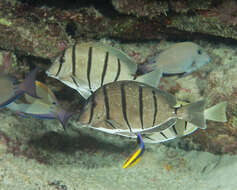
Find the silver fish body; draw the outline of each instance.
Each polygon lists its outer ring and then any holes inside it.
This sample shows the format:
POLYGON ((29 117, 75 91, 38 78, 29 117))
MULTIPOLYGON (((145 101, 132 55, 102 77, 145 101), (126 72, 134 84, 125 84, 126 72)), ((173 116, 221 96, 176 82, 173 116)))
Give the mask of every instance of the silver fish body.
POLYGON ((155 133, 159 133, 170 128, 175 132, 177 137, 179 129, 176 129, 175 125, 178 119, 188 121, 202 128, 205 128, 205 122, 203 114, 205 101, 201 101, 193 103, 187 106, 180 107, 177 103, 176 99, 173 95, 153 87, 134 81, 117 81, 103 86, 96 91, 87 101, 77 119, 76 118, 78 125, 83 124, 98 130, 113 134, 136 138, 137 132, 148 138, 155 133))
MULTIPOLYGON (((103 85, 111 82, 123 80, 133 80, 135 74, 137 69, 137 64, 121 51, 112 47, 104 45, 100 43, 92 42, 86 42, 84 43, 76 44, 72 47, 68 48, 61 56, 57 58, 53 64, 46 73, 50 76, 55 78, 61 81, 72 88, 77 90, 84 98, 88 98, 91 94, 94 91, 103 85)), ((138 77, 136 80, 142 82, 153 85, 154 78, 149 78, 149 76, 143 77, 138 77)))
POLYGON ((173 45, 169 48, 160 53, 157 57, 156 62, 158 69, 163 70, 161 71, 165 74, 175 74, 186 73, 190 73, 198 69, 202 66, 210 62, 212 60, 211 59, 205 50, 198 45, 192 42, 180 42, 182 43, 177 43, 173 45))
POLYGON ((207 53, 203 48, 196 44, 192 42, 180 42, 182 43, 177 43, 173 45, 167 49, 162 51, 159 53, 148 58, 146 62, 138 66, 138 71, 137 69, 136 75, 143 75, 147 73, 156 80, 157 84, 159 84, 160 78, 165 75, 186 75, 191 73, 197 70, 204 65, 210 62, 212 60, 211 59, 207 53))

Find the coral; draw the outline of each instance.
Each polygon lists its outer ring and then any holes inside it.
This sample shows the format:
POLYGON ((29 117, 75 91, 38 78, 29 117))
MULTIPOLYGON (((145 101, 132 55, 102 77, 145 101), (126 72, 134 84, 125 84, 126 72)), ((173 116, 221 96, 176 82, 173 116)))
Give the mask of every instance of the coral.
POLYGON ((168 3, 165 1, 156 1, 152 0, 148 1, 144 0, 112 0, 112 3, 116 10, 120 12, 121 13, 129 15, 135 15, 138 17, 142 17, 147 16, 145 17, 153 18, 162 15, 166 15, 166 13, 168 10, 168 3))
POLYGON ((203 10, 207 10, 210 6, 212 4, 212 0, 201 0, 197 1, 187 0, 181 0, 183 1, 177 0, 172 0, 171 2, 170 0, 171 10, 177 13, 181 13, 184 14, 182 13, 186 14, 189 11, 194 11, 202 9, 203 10))
POLYGON ((206 17, 214 17, 220 21, 221 22, 228 25, 236 26, 237 24, 237 2, 235 1, 229 0, 231 1, 225 1, 221 4, 215 8, 213 8, 207 11, 203 11, 201 14, 206 17))
POLYGON ((219 5, 221 6, 217 8, 218 12, 220 15, 217 17, 224 23, 226 23, 230 25, 234 25, 234 27, 237 23, 237 2, 235 1, 226 1, 221 5, 219 5))
POLYGON ((1 52, 0 53, 0 72, 7 73, 7 71, 8 71, 11 64, 12 63, 11 58, 11 54, 12 53, 3 51, 1 52))

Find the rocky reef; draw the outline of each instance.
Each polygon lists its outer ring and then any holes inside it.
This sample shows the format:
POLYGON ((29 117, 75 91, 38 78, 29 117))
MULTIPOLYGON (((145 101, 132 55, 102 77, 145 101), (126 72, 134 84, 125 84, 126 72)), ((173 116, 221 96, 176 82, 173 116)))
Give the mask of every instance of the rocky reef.
POLYGON ((204 0, 192 1, 187 0, 183 1, 159 1, 131 0, 133 1, 119 0, 115 1, 103 0, 102 2, 92 1, 81 3, 72 1, 66 2, 62 1, 56 2, 37 2, 29 0, 25 1, 14 1, 0 0, 0 27, 1 31, 0 38, 0 47, 7 50, 16 51, 25 55, 31 55, 51 59, 57 55, 75 40, 93 38, 115 38, 123 40, 142 40, 161 39, 165 36, 183 39, 190 39, 194 36, 210 36, 237 39, 236 26, 236 16, 235 11, 237 6, 235 1, 216 1, 212 0, 202 1, 204 0), (62 4, 65 4, 63 8, 62 4))
MULTIPOLYGON (((191 135, 176 140, 164 145, 187 150, 200 150, 218 154, 237 154, 237 42, 237 13, 237 2, 230 0, 225 1, 203 0, 194 1, 188 0, 179 1, 153 0, 149 1, 143 0, 116 0, 90 1, 86 3, 71 1, 64 8, 58 3, 25 0, 27 1, 0 0, 0 69, 15 76, 19 79, 23 78, 25 73, 32 67, 37 66, 41 67, 43 71, 39 74, 38 79, 45 82, 55 93, 62 105, 74 111, 80 110, 82 100, 78 93, 55 80, 47 77, 44 72, 50 65, 54 58, 76 41, 99 40, 116 47, 122 50, 134 59, 137 63, 141 63, 148 57, 167 48, 174 43, 182 41, 192 41, 202 46, 212 58, 212 62, 191 74, 180 79, 176 76, 163 78, 159 87, 172 93, 181 101, 193 102, 203 98, 207 98, 207 107, 210 107, 221 101, 228 101, 227 113, 228 123, 208 122, 205 130, 200 129, 191 135)), ((52 164, 57 166, 73 164, 81 166, 81 170, 102 167, 112 167, 114 163, 120 162, 126 158, 128 150, 133 150, 133 144, 122 138, 106 136, 89 131, 84 132, 73 125, 73 118, 69 122, 69 132, 64 132, 59 122, 55 121, 28 119, 22 118, 6 110, 0 110, 0 121, 4 123, 0 125, 0 153, 7 160, 9 155, 13 157, 22 157, 27 160, 32 160, 45 166, 52 164)), ((47 186, 52 186, 58 189, 65 189, 59 180, 49 180, 47 186)), ((170 165, 163 160, 163 170, 172 170, 170 165)), ((176 163, 185 165, 181 155, 176 163)), ((88 178, 93 179, 93 171, 88 178)), ((1 184, 1 167, 0 169, 0 188, 1 184)), ((67 2, 61 1, 62 5, 67 2)), ((114 168, 109 172, 113 173, 114 168)), ((25 180, 30 181, 26 176, 25 180)), ((152 181, 156 179, 148 178, 152 181)))

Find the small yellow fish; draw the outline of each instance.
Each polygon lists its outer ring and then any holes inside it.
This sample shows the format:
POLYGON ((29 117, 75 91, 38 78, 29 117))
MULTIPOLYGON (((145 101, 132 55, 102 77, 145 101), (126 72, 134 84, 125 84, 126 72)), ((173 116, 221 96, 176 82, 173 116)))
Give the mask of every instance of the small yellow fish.
POLYGON ((20 115, 26 117, 30 116, 33 117, 43 119, 59 119, 65 130, 65 126, 67 121, 72 114, 66 111, 60 107, 58 102, 55 96, 51 90, 44 84, 38 81, 36 81, 36 91, 38 95, 40 98, 37 99, 27 95, 25 95, 25 102, 23 103, 18 103, 18 104, 14 102, 10 104, 7 106, 10 110, 14 111, 20 115))
POLYGON ((138 133, 137 138, 137 142, 139 145, 138 149, 130 156, 127 159, 124 163, 123 166, 123 168, 128 168, 133 166, 141 160, 141 156, 142 156, 145 150, 145 148, 143 140, 140 133, 139 135, 138 133))

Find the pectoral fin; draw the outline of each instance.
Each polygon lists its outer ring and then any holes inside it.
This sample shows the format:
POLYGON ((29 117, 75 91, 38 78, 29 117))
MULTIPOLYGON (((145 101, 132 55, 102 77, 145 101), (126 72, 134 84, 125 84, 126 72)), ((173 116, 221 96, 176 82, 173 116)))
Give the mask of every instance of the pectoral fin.
POLYGON ((137 137, 137 142, 139 145, 138 149, 132 154, 130 155, 124 163, 123 166, 123 168, 128 168, 133 166, 141 160, 141 157, 144 152, 145 148, 144 143, 140 134, 138 134, 137 137))
POLYGON ((160 79, 162 76, 162 71, 160 69, 156 68, 156 69, 150 72, 137 77, 136 80, 136 81, 145 83, 153 87, 157 88, 159 84, 160 80, 160 79))

